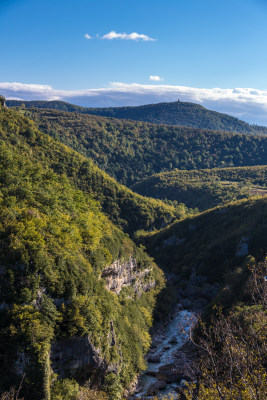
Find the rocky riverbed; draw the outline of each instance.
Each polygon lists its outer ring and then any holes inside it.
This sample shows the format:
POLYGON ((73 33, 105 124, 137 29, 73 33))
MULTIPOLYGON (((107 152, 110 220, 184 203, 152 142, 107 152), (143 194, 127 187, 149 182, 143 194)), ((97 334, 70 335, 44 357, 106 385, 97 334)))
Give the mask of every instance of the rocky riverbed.
POLYGON ((178 388, 182 380, 190 379, 189 375, 182 371, 175 362, 177 358, 179 349, 188 341, 190 329, 193 327, 196 321, 196 316, 194 312, 185 310, 177 310, 172 319, 162 330, 161 332, 154 335, 152 347, 147 356, 147 369, 143 375, 139 379, 138 391, 135 395, 135 398, 147 398, 156 393, 160 392, 160 395, 172 394, 174 396, 178 397, 176 389, 178 388))
POLYGON ((218 287, 217 285, 209 285, 203 277, 192 275, 184 290, 179 290, 177 297, 179 302, 174 313, 170 315, 168 321, 156 327, 152 336, 152 345, 150 350, 147 355, 147 369, 139 378, 135 392, 131 399, 151 399, 156 393, 159 398, 165 398, 178 399, 179 388, 189 381, 195 380, 197 373, 197 350, 190 340, 190 333, 196 324, 197 320, 203 309, 216 294, 218 287))

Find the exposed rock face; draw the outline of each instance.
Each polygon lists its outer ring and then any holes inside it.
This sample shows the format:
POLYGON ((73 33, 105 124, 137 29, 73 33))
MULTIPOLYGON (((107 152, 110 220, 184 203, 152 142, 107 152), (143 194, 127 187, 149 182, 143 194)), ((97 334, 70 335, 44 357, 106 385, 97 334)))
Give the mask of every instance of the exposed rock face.
POLYGON ((32 301, 33 305, 37 308, 40 308, 43 296, 46 292, 46 288, 44 287, 40 287, 37 292, 36 297, 33 301, 33 303, 32 301))
POLYGON ((134 290, 135 293, 140 294, 144 292, 149 290, 155 286, 155 281, 151 278, 144 282, 144 278, 148 276, 151 272, 151 269, 147 269, 141 270, 138 266, 135 259, 131 258, 127 261, 116 261, 105 269, 102 273, 101 277, 105 280, 105 286, 107 290, 115 292, 117 294, 119 294, 124 286, 131 286, 134 290))
POLYGON ((108 365, 101 355, 100 351, 94 347, 90 341, 89 335, 85 337, 75 337, 69 338, 63 341, 57 342, 52 345, 51 354, 51 362, 53 371, 59 375, 59 378, 64 378, 71 377, 76 378, 79 382, 84 383, 89 377, 92 387, 97 387, 103 383, 104 375, 108 372, 117 372, 116 365, 108 365))

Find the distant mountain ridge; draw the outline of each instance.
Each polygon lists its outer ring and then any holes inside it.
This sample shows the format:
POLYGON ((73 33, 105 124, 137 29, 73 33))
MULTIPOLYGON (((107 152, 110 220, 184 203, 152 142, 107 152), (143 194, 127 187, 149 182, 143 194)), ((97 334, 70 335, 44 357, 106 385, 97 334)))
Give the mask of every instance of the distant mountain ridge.
POLYGON ((267 134, 267 127, 251 125, 239 119, 226 114, 221 113, 207 109, 199 104, 181 101, 165 103, 151 104, 139 106, 125 107, 91 108, 82 107, 61 101, 29 101, 7 100, 7 107, 15 107, 24 104, 26 108, 36 107, 72 112, 124 119, 128 119, 153 123, 157 124, 178 125, 187 127, 217 130, 239 133, 262 134, 267 134))

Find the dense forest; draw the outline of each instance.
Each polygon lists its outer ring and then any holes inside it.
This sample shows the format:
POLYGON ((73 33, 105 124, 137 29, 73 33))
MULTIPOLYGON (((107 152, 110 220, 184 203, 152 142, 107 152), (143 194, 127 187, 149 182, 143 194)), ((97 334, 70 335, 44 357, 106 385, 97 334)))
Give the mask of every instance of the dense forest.
POLYGON ((267 128, 259 126, 251 125, 239 119, 229 115, 209 110, 198 104, 178 101, 176 102, 152 104, 140 106, 130 107, 91 108, 82 107, 64 102, 60 101, 26 101, 8 100, 7 105, 11 107, 21 106, 22 104, 27 108, 31 107, 52 109, 56 110, 110 117, 121 119, 127 119, 152 123, 159 124, 176 125, 188 127, 234 132, 239 133, 262 134, 267 134, 267 128))
POLYGON ((41 131, 46 133, 93 160, 98 166, 121 183, 129 186, 155 173, 171 170, 175 168, 187 170, 205 168, 228 167, 263 165, 267 164, 266 148, 267 144, 267 137, 259 135, 248 135, 169 126, 165 125, 154 125, 141 122, 136 122, 58 111, 34 108, 23 112, 35 121, 41 131))
POLYGON ((184 217, 190 211, 182 204, 177 207, 167 205, 161 201, 150 198, 145 198, 133 192, 129 189, 121 185, 94 165, 92 161, 53 139, 47 135, 37 131, 33 122, 26 117, 11 110, 3 110, 0 115, 0 125, 9 130, 9 135, 2 138, 8 143, 15 143, 18 150, 22 153, 26 154, 34 160, 37 159, 45 167, 50 167, 54 172, 67 175, 76 187, 88 193, 100 202, 104 211, 116 225, 122 228, 128 233, 132 235, 136 230, 143 229, 147 230, 164 226, 175 219, 184 217))
POLYGON ((231 168, 194 170, 188 171, 175 169, 173 171, 156 174, 132 186, 133 190, 142 195, 162 199, 167 199, 172 201, 183 202, 189 207, 195 208, 196 207, 200 210, 206 210, 215 206, 255 195, 263 195, 267 194, 267 166, 254 166, 252 167, 241 167, 231 168))

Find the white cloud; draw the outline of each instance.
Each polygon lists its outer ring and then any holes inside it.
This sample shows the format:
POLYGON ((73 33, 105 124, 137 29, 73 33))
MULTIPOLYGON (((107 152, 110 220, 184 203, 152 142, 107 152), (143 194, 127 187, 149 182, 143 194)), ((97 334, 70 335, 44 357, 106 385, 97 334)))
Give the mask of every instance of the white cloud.
POLYGON ((86 39, 92 39, 92 37, 87 33, 84 35, 86 39))
POLYGON ((161 79, 158 75, 150 75, 149 78, 149 80, 154 81, 162 81, 162 77, 161 79))
POLYGON ((73 91, 55 89, 48 85, 13 83, 0 83, 0 93, 7 98, 30 100, 61 100, 80 105, 91 107, 99 107, 137 105, 162 102, 167 102, 180 100, 198 103, 210 109, 229 114, 250 122, 260 124, 267 125, 267 91, 250 88, 238 88, 228 89, 214 88, 210 89, 204 88, 198 88, 157 84, 142 85, 137 83, 127 84, 116 82, 106 88, 79 90, 71 90, 73 91))
POLYGON ((112 31, 102 36, 102 39, 106 39, 110 40, 117 39, 125 40, 144 41, 155 41, 156 39, 150 37, 144 34, 139 34, 135 32, 129 34, 123 33, 118 33, 114 31, 112 31))

